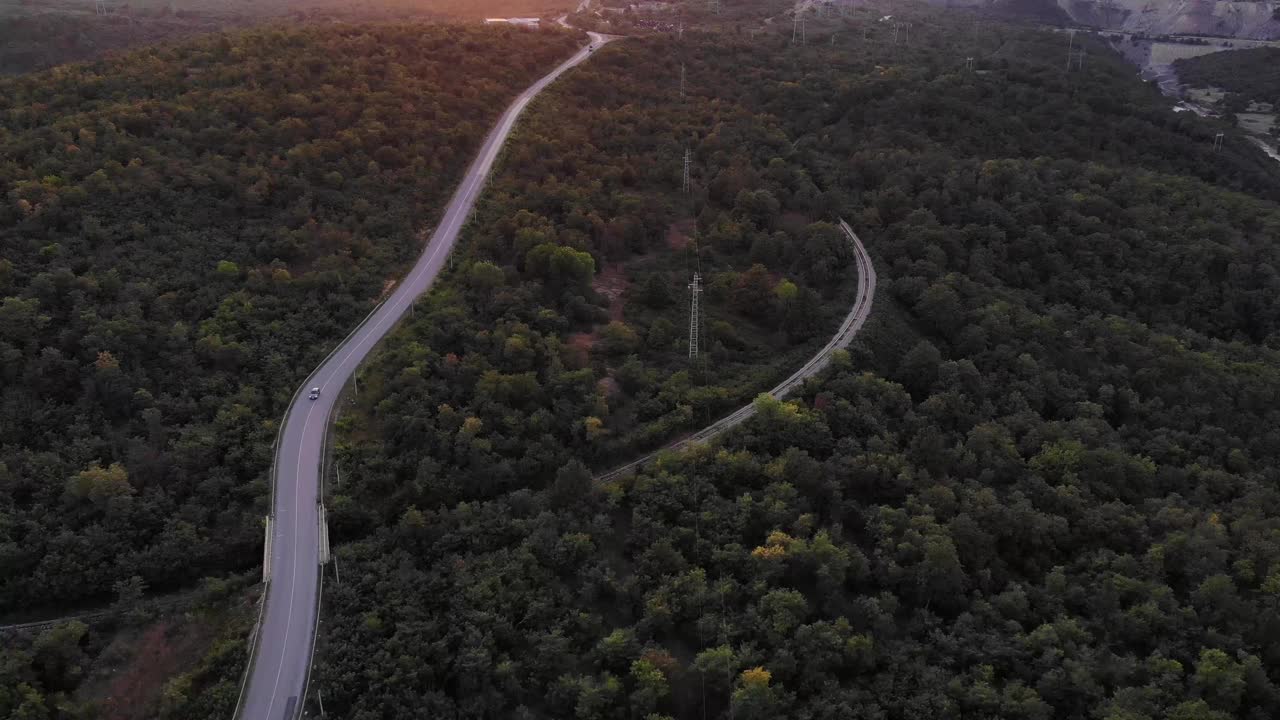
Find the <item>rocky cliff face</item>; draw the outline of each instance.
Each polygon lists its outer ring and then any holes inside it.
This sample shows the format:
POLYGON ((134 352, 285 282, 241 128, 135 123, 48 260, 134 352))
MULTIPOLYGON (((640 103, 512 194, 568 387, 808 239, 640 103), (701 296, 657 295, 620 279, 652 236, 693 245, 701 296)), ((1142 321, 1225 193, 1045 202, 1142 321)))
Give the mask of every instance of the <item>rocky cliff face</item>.
POLYGON ((1280 20, 1276 20, 1280 7, 1278 2, 1248 2, 1201 0, 1056 0, 1056 4, 1076 22, 1107 29, 1151 35, 1211 35, 1258 39, 1274 39, 1280 36, 1280 20))
POLYGON ((1280 39, 1280 2, 1269 0, 1258 2, 1219 0, 933 0, 938 4, 954 7, 980 7, 994 11, 1045 21, 1084 25, 1110 30, 1155 36, 1164 35, 1208 35, 1266 40, 1280 39))

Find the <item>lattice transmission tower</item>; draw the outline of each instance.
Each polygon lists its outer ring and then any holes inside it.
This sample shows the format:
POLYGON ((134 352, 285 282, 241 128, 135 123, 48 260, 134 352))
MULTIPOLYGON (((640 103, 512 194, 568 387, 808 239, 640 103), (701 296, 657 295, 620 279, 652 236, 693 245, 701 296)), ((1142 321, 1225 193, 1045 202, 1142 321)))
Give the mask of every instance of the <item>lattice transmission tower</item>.
POLYGON ((700 334, 700 295, 702 291, 700 273, 694 272, 692 281, 689 285, 691 292, 689 338, 689 358, 692 360, 697 358, 699 352, 700 334))

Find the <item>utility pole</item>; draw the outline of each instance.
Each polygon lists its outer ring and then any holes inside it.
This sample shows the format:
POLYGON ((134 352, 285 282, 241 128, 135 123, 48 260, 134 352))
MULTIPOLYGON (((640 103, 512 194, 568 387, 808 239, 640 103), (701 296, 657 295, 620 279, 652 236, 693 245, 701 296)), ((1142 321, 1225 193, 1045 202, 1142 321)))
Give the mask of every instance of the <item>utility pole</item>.
POLYGON ((1067 54, 1066 68, 1069 72, 1070 68, 1074 50, 1074 30, 1068 30, 1069 38, 1069 44, 1067 54))
POLYGON ((695 272, 692 281, 688 286, 691 290, 691 302, 689 336, 689 355, 690 361, 697 358, 699 350, 699 335, 700 295, 702 291, 700 273, 695 272))
POLYGON ((686 68, 684 64, 681 65, 680 84, 680 98, 684 100, 686 93, 686 68))
POLYGON ((966 57, 966 71, 972 71, 973 67, 973 63, 974 57, 966 57))
POLYGON ((683 164, 683 176, 682 189, 684 193, 688 194, 691 190, 691 154, 689 149, 687 148, 685 152, 683 164))

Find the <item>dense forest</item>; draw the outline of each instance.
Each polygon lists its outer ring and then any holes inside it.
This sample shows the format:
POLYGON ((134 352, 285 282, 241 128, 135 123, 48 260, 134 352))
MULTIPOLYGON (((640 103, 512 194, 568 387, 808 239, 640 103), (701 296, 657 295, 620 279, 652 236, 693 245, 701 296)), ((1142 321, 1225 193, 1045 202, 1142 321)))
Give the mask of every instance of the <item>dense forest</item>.
POLYGON ((36 71, 71 62, 83 62, 101 58, 114 51, 164 42, 178 42, 199 34, 233 30, 259 24, 286 23, 295 26, 300 23, 329 24, 336 22, 381 22, 397 20, 425 20, 451 22, 474 22, 483 17, 524 16, 555 16, 577 4, 564 0, 365 0, 361 2, 330 0, 104 0, 100 5, 104 12, 98 15, 95 2, 69 3, 62 0, 26 0, 0 6, 0 76, 36 71))
POLYGON ((175 41, 194 35, 247 24, 248 18, 226 18, 155 16, 149 14, 100 16, 92 14, 90 6, 79 12, 50 12, 46 9, 25 8, 18 12, 0 11, 0 75, 20 74, 45 69, 62 63, 89 61, 114 50, 164 41, 175 41))
MULTIPOLYGON (((1280 249, 1280 171, 1243 142, 1213 151, 1214 126, 1179 113, 1105 49, 1090 45, 1088 71, 1063 71, 1061 36, 899 8, 913 41, 897 45, 877 13, 811 23, 806 47, 788 45, 789 27, 752 35, 736 24, 775 2, 727 3, 725 33, 631 38, 600 51, 535 102, 517 132, 448 273, 361 373, 360 393, 338 419, 329 516, 341 577, 327 580, 314 687, 333 717, 700 718, 1047 718, 1220 720, 1280 717, 1280 249), (757 417, 715 445, 667 455, 635 476, 600 484, 593 473, 701 426, 785 376, 831 334, 857 280, 839 218, 859 231, 881 273, 873 319, 854 345, 792 402, 756 398, 757 417), (703 352, 689 362, 686 282, 695 271, 705 279, 703 352)), ((0 718, 122 717, 85 688, 124 656, 110 630, 145 627, 144 596, 197 585, 187 617, 222 628, 202 655, 127 717, 226 718, 235 700, 251 618, 244 590, 258 562, 272 440, 286 401, 307 370, 390 288, 504 101, 578 45, 569 34, 454 27, 345 25, 222 35, 0 83, 0 614, 110 603, 122 611, 112 626, 74 623, 7 638, 0 652, 0 718)))
MULTIPOLYGON (((179 46, 143 50, 115 60, 0 81, 0 461, 0 614, 46 612, 106 603, 130 583, 157 593, 191 586, 202 577, 252 569, 259 563, 271 449, 279 418, 296 384, 375 302, 422 244, 418 232, 428 227, 493 120, 517 92, 578 47, 569 33, 422 25, 348 26, 214 36, 179 46)), ((50 687, 23 675, 34 693, 67 690, 61 680, 50 687)), ((17 701, 0 696, 0 717, 8 717, 17 701)))
POLYGON ((1280 104, 1280 48, 1260 47, 1213 53, 1193 58, 1176 60, 1174 64, 1180 82, 1189 86, 1202 88, 1215 87, 1242 97, 1246 102, 1251 101, 1280 104))
MULTIPOLYGON (((364 372, 358 403, 340 420, 337 458, 343 475, 329 502, 341 580, 328 582, 316 677, 329 713, 344 717, 807 718, 1067 718, 1219 720, 1280 715, 1280 475, 1280 249, 1280 172, 1243 145, 1213 153, 1213 127, 1176 112, 1117 58, 1092 46, 1088 72, 1063 72, 1058 35, 915 16, 912 47, 890 45, 883 26, 868 22, 798 49, 779 39, 702 35, 632 39, 609 47, 538 100, 507 155, 452 276, 436 287, 364 372), (573 342, 613 307, 600 276, 610 263, 644 267, 675 231, 738 277, 713 304, 731 325, 754 317, 787 328, 783 278, 832 304, 840 247, 826 229, 842 216, 863 235, 882 278, 872 323, 834 367, 792 403, 758 398, 756 418, 717 445, 666 456, 634 477, 601 485, 589 469, 625 454, 609 432, 616 408, 688 404, 687 428, 712 398, 693 391, 715 380, 695 364, 679 372, 665 342, 650 343, 658 303, 638 272, 620 322, 648 330, 607 336, 584 352, 573 342), (681 194, 681 148, 693 149, 693 193, 681 194)), ((738 349, 723 342, 711 356, 730 363, 738 349)))

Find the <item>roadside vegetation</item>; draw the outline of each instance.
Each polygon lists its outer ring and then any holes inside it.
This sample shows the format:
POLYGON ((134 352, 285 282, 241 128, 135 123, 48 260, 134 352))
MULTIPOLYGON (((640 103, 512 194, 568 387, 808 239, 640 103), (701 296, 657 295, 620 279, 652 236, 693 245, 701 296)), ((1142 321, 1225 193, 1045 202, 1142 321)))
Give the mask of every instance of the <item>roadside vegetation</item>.
MULTIPOLYGON (((316 681, 329 712, 353 718, 403 715, 608 718, 1267 718, 1280 713, 1278 636, 1280 428, 1279 177, 1270 161, 1238 147, 1212 152, 1213 127, 1177 113, 1118 58, 1091 46, 1089 72, 1064 74, 1057 35, 999 26, 948 25, 948 17, 919 14, 910 47, 891 46, 882 24, 860 15, 834 45, 820 34, 804 49, 768 35, 656 37, 611 45, 532 107, 466 240, 454 274, 438 285, 362 374, 360 397, 339 423, 341 482, 328 505, 342 582, 328 582, 316 681), (608 486, 592 481, 591 464, 622 457, 620 438, 643 436, 639 407, 679 400, 680 353, 647 343, 663 302, 645 304, 645 275, 672 223, 744 279, 740 257, 833 303, 825 224, 843 216, 859 231, 877 263, 882 285, 867 332, 794 402, 757 400, 758 416, 716 447, 693 449, 608 486), (648 330, 605 336, 583 356, 571 338, 603 322, 611 304, 596 288, 611 262, 635 269, 622 322, 648 330), (684 145, 696 158, 693 197, 679 194, 684 145), (689 80, 687 98, 678 95, 681 64, 689 80)), ((727 322, 769 328, 782 306, 743 313, 730 293, 718 300, 727 322)), ((691 384, 685 397, 693 416, 716 399, 691 384)), ((725 344, 711 354, 726 363, 751 353, 725 344)), ((689 267, 667 269, 660 291, 689 267)))
MULTIPOLYGON (((0 524, 0 616, 50 615, 109 604, 121 583, 135 583, 154 594, 189 588, 206 577, 254 570, 260 559, 273 442, 281 412, 309 369, 371 308, 422 245, 419 232, 429 227, 493 121, 514 95, 579 46, 568 33, 419 25, 341 26, 215 36, 172 47, 148 49, 114 60, 0 81, 0 524)), ((0 696, 0 718, 24 703, 54 711, 72 679, 62 674, 51 684, 19 658, 10 665, 24 696, 0 696)))

